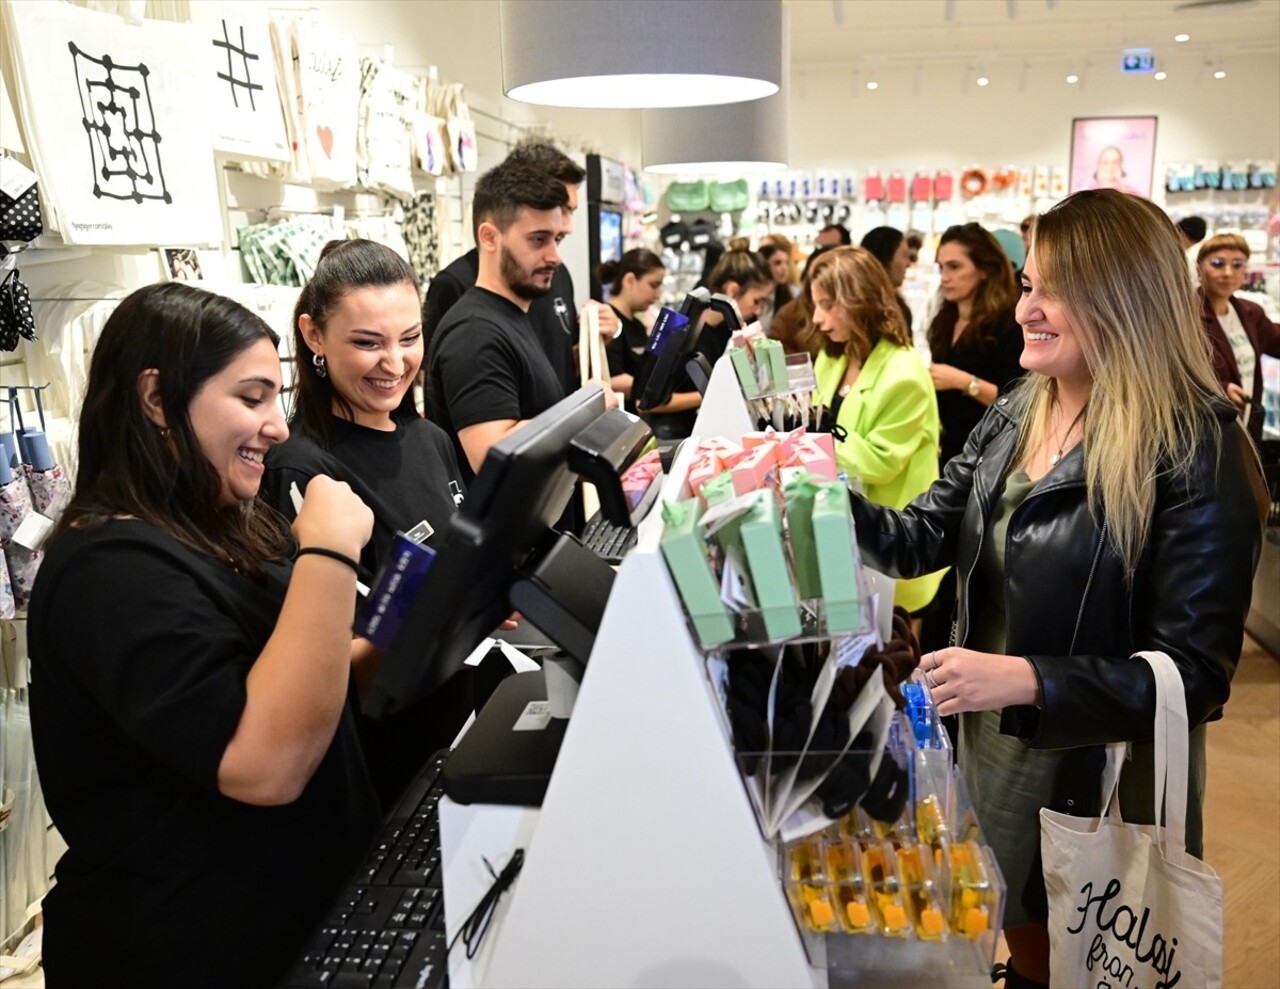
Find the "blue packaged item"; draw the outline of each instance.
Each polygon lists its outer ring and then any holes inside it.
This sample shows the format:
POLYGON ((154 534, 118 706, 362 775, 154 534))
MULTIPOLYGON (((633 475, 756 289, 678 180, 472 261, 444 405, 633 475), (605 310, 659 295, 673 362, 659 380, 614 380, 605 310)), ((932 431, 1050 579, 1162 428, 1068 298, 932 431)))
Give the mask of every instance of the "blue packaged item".
POLYGON ((418 543, 403 533, 398 533, 392 555, 386 564, 380 571, 364 608, 357 620, 355 630, 356 634, 368 639, 381 649, 386 650, 391 646, 412 604, 423 579, 436 555, 432 549, 418 543))

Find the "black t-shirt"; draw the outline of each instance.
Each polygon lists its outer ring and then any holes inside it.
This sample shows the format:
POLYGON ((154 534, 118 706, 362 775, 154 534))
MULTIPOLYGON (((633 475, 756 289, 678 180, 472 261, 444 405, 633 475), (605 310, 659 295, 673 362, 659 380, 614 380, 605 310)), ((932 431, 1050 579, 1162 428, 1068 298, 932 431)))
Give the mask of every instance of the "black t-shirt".
MULTIPOLYGON (((609 375, 630 374, 634 377, 640 372, 648 342, 648 333, 641 320, 625 315, 614 307, 621 327, 619 332, 606 346, 609 375)), ((639 413, 659 439, 673 439, 686 438, 691 435, 697 416, 696 409, 684 412, 660 414, 639 413)), ((687 374, 682 372, 672 393, 696 391, 687 374)), ((634 385, 632 395, 626 399, 626 411, 637 413, 634 385)))
POLYGON ((274 566, 265 585, 234 572, 230 566, 190 550, 145 522, 124 520, 62 534, 51 544, 35 582, 29 618, 32 725, 37 766, 50 815, 69 846, 56 868, 57 883, 45 900, 44 962, 50 984, 272 985, 278 982, 372 840, 378 825, 376 803, 359 751, 351 712, 345 709, 329 749, 298 800, 281 807, 255 807, 224 797, 217 790, 217 770, 246 704, 246 677, 275 627, 290 569, 274 566))
POLYGON ((460 429, 493 420, 527 420, 548 409, 567 394, 533 333, 527 315, 506 298, 479 287, 472 287, 450 310, 437 329, 429 352, 427 394, 430 416, 453 439, 458 463, 468 484, 474 476, 457 436, 460 429))
MULTIPOLYGON (((333 443, 327 451, 298 430, 268 452, 261 496, 291 520, 295 517, 289 490, 294 481, 305 494, 307 482, 319 473, 348 482, 374 513, 374 534, 362 553, 361 563, 375 576, 392 554, 396 532, 408 532, 424 520, 434 532, 424 542, 435 549, 447 523, 463 499, 464 486, 451 440, 437 425, 413 415, 397 421, 394 432, 373 429, 333 417, 333 443)), ((382 807, 389 807, 432 753, 449 745, 473 710, 471 682, 466 670, 457 673, 440 689, 403 712, 376 721, 360 716, 357 721, 367 766, 382 807)))
POLYGON ((296 516, 288 490, 294 481, 304 494, 308 480, 320 473, 347 482, 375 513, 374 533, 360 560, 375 575, 391 553, 397 531, 408 532, 424 520, 434 532, 424 542, 434 548, 440 532, 463 499, 465 489, 452 442, 438 425, 413 415, 399 419, 393 432, 368 428, 336 416, 332 418, 333 442, 327 451, 296 428, 285 443, 272 447, 266 455, 266 469, 260 494, 291 521, 296 516))
MULTIPOLYGON (((579 385, 573 352, 579 335, 573 281, 567 268, 562 265, 555 270, 549 293, 532 301, 527 315, 532 329, 567 395, 579 385)), ((424 345, 429 350, 435 332, 450 309, 476 281, 478 274, 478 250, 473 248, 448 266, 431 281, 423 305, 423 323, 424 345)))
MULTIPOLYGON (((976 344, 967 332, 959 343, 948 347, 946 351, 932 353, 932 361, 953 366, 996 385, 1002 394, 1025 373, 1020 363, 1023 346, 1022 330, 1010 311, 999 316, 995 340, 988 344, 976 344)), ((941 434, 939 464, 943 466, 962 451, 969 434, 985 413, 987 407, 967 394, 964 389, 952 389, 937 392, 941 434)))

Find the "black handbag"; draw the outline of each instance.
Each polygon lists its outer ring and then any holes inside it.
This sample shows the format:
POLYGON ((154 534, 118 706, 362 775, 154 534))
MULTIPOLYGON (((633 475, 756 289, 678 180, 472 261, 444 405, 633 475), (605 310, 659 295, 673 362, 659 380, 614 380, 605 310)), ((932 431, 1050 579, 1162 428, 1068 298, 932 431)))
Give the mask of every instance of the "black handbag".
POLYGON ((12 352, 17 349, 20 337, 32 341, 36 339, 35 322, 31 304, 29 289, 20 278, 16 268, 6 274, 0 286, 0 350, 12 352))

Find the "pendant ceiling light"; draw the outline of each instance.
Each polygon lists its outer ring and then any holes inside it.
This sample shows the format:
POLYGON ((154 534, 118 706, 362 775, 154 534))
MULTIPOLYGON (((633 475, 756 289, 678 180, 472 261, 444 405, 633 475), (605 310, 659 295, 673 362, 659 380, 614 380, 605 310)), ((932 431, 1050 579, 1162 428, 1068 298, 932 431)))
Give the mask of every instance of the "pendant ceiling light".
POLYGON ((788 109, 786 92, 765 99, 723 106, 646 110, 642 114, 642 159, 644 169, 649 172, 668 173, 750 172, 786 167, 788 159, 788 109))
POLYGON ((646 108, 702 106, 760 99, 778 92, 783 70, 781 40, 783 12, 780 0, 629 0, 499 0, 504 93, 513 100, 542 105, 587 108, 646 108), (642 8, 643 30, 636 24, 642 8))

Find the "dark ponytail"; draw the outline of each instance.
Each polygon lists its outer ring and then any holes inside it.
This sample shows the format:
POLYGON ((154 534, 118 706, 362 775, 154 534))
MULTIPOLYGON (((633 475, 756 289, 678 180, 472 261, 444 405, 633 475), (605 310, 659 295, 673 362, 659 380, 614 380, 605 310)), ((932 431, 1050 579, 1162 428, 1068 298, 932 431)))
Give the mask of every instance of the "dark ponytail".
POLYGON ((600 283, 608 285, 612 294, 616 295, 622 291, 624 275, 631 274, 638 280, 651 272, 665 267, 661 258, 652 251, 642 248, 635 248, 626 252, 620 260, 612 260, 604 262, 598 268, 600 283))
MULTIPOLYGON (((410 265, 390 248, 369 240, 331 240, 323 249, 314 273, 299 295, 294 314, 295 391, 289 426, 326 448, 332 445, 332 419, 335 403, 347 420, 354 420, 354 412, 343 396, 334 389, 331 378, 319 376, 300 327, 301 316, 308 315, 323 333, 330 318, 348 292, 367 287, 383 287, 407 284, 417 293, 417 279, 410 265)), ((411 386, 393 417, 399 419, 418 416, 411 386)))

